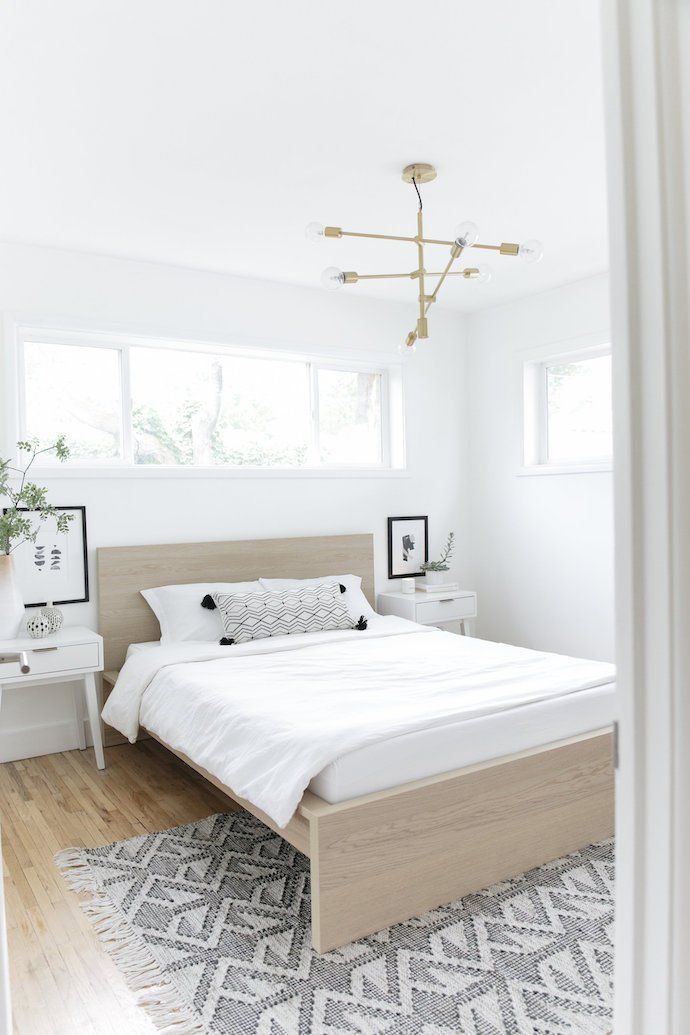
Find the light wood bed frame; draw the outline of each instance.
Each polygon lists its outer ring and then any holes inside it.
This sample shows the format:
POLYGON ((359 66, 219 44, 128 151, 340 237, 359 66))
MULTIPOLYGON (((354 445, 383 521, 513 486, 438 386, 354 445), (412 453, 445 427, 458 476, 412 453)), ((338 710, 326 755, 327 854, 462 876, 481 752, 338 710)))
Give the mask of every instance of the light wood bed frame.
MULTIPOLYGON (((287 828, 279 829, 269 817, 180 752, 173 752, 229 797, 272 828, 310 859, 312 886, 312 940, 316 951, 325 952, 609 836, 613 833, 613 778, 611 729, 602 730, 331 805, 307 790, 287 828)), ((160 585, 210 581, 240 581, 264 576, 304 578, 345 571, 362 576, 365 595, 374 604, 372 535, 343 536, 106 548, 98 549, 99 614, 105 649, 105 682, 112 686, 130 643, 159 639, 159 624, 138 591, 160 585)))

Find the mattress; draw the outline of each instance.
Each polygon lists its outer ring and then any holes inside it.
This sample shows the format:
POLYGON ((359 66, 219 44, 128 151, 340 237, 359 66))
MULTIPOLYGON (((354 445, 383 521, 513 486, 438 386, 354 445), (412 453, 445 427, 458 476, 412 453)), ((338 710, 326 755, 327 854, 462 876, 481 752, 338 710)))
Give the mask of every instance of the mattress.
POLYGON ((615 711, 615 683, 608 684, 494 714, 426 729, 380 741, 344 755, 325 767, 309 784, 309 790, 330 803, 336 803, 412 781, 420 780, 459 768, 488 761, 607 727, 613 723, 615 711))

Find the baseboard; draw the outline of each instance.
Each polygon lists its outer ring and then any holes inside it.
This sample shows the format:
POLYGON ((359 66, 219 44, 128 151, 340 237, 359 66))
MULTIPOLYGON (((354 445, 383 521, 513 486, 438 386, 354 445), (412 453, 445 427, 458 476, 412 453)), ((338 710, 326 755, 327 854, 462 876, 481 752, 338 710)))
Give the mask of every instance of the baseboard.
MULTIPOLYGON (((74 720, 47 724, 39 724, 0 730, 0 762, 7 762, 79 748, 74 720)), ((88 743, 90 738, 87 730, 88 743)))
MULTIPOLYGON (((0 764, 79 748, 74 721, 66 721, 47 724, 39 724, 0 730, 0 764)), ((117 734, 109 740, 104 741, 104 747, 127 743, 127 739, 117 734)), ((87 719, 84 719, 84 729, 87 746, 92 746, 92 740, 87 719)), ((138 740, 149 739, 147 734, 141 729, 138 740)))

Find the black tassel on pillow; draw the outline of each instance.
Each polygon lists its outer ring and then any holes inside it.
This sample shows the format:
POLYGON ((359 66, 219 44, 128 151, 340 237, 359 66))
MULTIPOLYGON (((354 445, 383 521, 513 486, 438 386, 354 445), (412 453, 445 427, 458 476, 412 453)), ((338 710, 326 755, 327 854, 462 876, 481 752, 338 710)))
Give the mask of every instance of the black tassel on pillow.
POLYGON ((235 639, 223 637, 219 642, 220 645, 232 645, 235 643, 235 639))
POLYGON ((346 592, 346 588, 343 584, 339 584, 340 593, 343 594, 346 592))
POLYGON ((201 606, 206 609, 213 610, 218 607, 210 594, 206 594, 201 602, 201 606))
POLYGON ((360 616, 360 618, 358 622, 354 628, 359 631, 363 631, 367 629, 368 625, 367 621, 364 616, 360 616))

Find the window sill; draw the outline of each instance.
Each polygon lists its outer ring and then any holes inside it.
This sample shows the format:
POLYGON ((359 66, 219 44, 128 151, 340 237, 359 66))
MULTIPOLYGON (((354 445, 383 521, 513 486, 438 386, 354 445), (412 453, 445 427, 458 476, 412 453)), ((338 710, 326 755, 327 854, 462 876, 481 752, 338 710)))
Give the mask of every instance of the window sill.
POLYGON ((47 466, 32 469, 32 477, 38 480, 105 479, 225 479, 378 479, 402 479, 411 477, 406 469, 376 468, 257 468, 189 467, 139 466, 47 466))
POLYGON ((517 475, 522 477, 552 475, 564 475, 581 474, 604 473, 613 471, 613 461, 607 461, 598 463, 547 464, 525 465, 518 469, 517 475))

